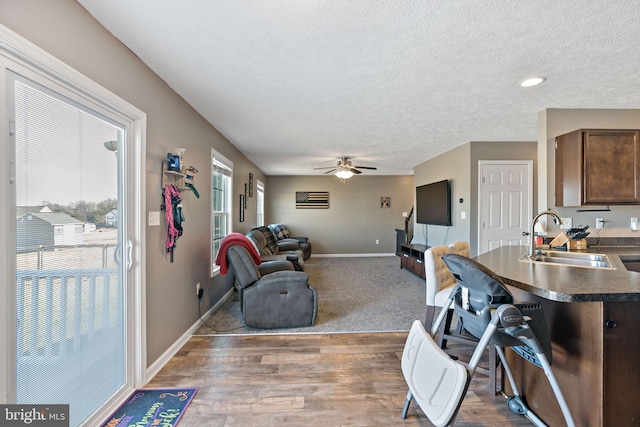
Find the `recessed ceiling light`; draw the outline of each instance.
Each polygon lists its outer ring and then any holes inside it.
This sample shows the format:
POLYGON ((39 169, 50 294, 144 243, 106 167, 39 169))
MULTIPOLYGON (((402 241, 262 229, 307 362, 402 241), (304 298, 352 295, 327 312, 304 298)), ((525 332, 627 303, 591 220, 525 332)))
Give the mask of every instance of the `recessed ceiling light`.
POLYGON ((546 77, 535 77, 524 80, 519 84, 523 87, 530 87, 538 85, 542 83, 546 80, 546 77))

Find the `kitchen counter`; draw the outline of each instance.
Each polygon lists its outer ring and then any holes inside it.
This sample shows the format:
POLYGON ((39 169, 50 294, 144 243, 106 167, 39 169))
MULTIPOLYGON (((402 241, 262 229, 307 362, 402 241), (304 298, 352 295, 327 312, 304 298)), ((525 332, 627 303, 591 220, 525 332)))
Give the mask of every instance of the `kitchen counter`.
POLYGON ((627 270, 619 257, 637 255, 640 259, 640 247, 591 247, 584 251, 572 251, 607 254, 615 270, 579 267, 563 265, 522 262, 517 260, 528 251, 526 246, 504 246, 476 257, 475 260, 486 266, 504 279, 505 283, 549 300, 561 302, 616 301, 640 301, 640 273, 627 270))
MULTIPOLYGON (((627 270, 620 257, 636 255, 640 258, 640 247, 590 247, 586 252, 607 254, 615 270, 524 262, 517 261, 528 249, 523 246, 504 246, 474 258, 499 275, 509 285, 517 301, 538 301, 542 306, 550 334, 552 347, 552 367, 576 424, 580 426, 640 426, 640 406, 635 403, 636 396, 640 395, 640 364, 637 357, 640 352, 640 273, 627 270)), ((548 426, 565 426, 562 413, 542 370, 529 363, 511 351, 506 351, 507 358, 513 370, 518 387, 532 409, 548 426)))

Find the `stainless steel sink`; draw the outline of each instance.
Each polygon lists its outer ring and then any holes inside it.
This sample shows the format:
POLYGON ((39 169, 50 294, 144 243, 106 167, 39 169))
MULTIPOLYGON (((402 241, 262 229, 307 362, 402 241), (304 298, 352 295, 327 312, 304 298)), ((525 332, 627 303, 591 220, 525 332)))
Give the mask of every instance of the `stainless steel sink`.
POLYGON ((560 251, 545 250, 537 249, 533 258, 529 258, 526 254, 518 259, 522 262, 540 263, 552 265, 562 265, 578 267, 605 269, 616 269, 605 254, 568 252, 560 251))

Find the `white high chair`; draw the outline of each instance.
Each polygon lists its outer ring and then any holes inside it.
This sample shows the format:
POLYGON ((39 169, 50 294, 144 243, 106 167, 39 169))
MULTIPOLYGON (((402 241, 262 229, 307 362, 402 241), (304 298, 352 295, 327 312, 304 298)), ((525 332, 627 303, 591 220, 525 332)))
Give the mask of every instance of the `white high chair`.
MULTIPOLYGON (((454 277, 441 257, 450 253, 456 253, 468 257, 470 253, 468 243, 464 240, 447 245, 434 246, 425 251, 424 258, 426 281, 426 296, 427 308, 424 325, 429 330, 432 326, 436 307, 443 307, 456 283, 454 277)), ((445 321, 441 323, 435 338, 438 345, 442 348, 446 348, 447 340, 474 345, 477 345, 477 338, 462 333, 461 322, 458 322, 455 333, 450 330, 453 317, 453 307, 447 311, 445 321)), ((485 367, 478 367, 477 371, 489 377, 488 389, 494 396, 498 388, 497 379, 497 357, 493 345, 488 348, 489 364, 485 367)))
POLYGON ((514 303, 513 298, 506 286, 496 274, 475 261, 457 254, 443 255, 443 260, 454 276, 457 282, 429 335, 419 321, 414 322, 404 347, 401 364, 403 374, 409 389, 401 414, 402 418, 406 418, 411 400, 415 400, 432 423, 438 426, 452 425, 464 398, 470 382, 485 348, 490 344, 494 344, 514 394, 508 398, 507 405, 515 413, 524 415, 538 426, 546 426, 531 410, 520 395, 511 370, 505 358, 503 348, 509 347, 529 362, 543 369, 561 409, 568 427, 575 427, 570 411, 550 366, 551 354, 550 336, 540 304, 536 302, 514 303), (452 306, 466 330, 480 340, 466 369, 460 362, 452 360, 434 341, 433 336, 447 315, 446 311, 452 306))

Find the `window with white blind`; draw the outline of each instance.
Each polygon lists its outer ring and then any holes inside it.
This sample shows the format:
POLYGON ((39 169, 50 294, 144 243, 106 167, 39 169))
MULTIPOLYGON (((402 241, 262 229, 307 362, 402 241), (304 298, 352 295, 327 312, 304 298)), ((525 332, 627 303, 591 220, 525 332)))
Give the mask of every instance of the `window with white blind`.
POLYGON ((261 181, 257 181, 257 196, 256 200, 257 204, 257 226, 264 226, 264 189, 265 189, 264 185, 261 181))
POLYGON ((219 267, 215 263, 222 240, 232 231, 232 185, 233 163, 216 151, 212 149, 212 187, 211 234, 211 240, 212 244, 211 249, 211 277, 219 273, 219 267))

